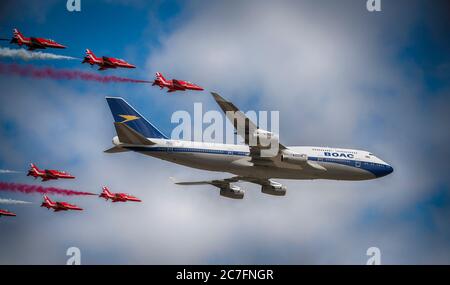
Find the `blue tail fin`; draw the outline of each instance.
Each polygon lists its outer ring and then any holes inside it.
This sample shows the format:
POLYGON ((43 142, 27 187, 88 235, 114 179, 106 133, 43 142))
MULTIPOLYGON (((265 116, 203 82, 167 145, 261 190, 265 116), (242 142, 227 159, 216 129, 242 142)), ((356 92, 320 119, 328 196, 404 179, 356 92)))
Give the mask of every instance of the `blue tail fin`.
POLYGON ((130 105, 122 98, 118 97, 106 97, 109 106, 113 116, 115 122, 125 124, 140 134, 147 138, 158 138, 167 139, 167 137, 140 114, 130 105))

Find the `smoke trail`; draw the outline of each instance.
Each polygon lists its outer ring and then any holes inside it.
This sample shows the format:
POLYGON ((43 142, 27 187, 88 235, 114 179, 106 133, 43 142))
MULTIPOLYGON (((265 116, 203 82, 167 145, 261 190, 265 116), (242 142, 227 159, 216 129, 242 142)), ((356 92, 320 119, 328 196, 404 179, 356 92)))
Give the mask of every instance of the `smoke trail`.
POLYGON ((79 59, 74 57, 58 55, 50 53, 38 52, 29 51, 24 49, 13 49, 0 47, 0 57, 20 58, 24 60, 75 60, 79 59))
POLYGON ((10 174, 17 173, 21 173, 21 172, 13 170, 4 169, 0 169, 0 174, 10 174))
POLYGON ((18 200, 6 199, 5 199, 0 198, 0 204, 33 204, 30 202, 18 200))
POLYGON ((30 77, 34 78, 43 79, 47 78, 59 80, 77 80, 94 81, 104 83, 109 83, 113 82, 122 83, 153 83, 150 81, 138 80, 114 76, 106 76, 80 71, 73 70, 55 69, 50 67, 46 67, 38 68, 31 65, 5 64, 0 63, 0 74, 9 74, 16 75, 24 77, 30 77))
POLYGON ((97 195, 92 193, 86 192, 75 191, 75 190, 62 189, 54 187, 44 187, 36 185, 31 185, 14 183, 0 182, 0 191, 7 191, 24 193, 29 194, 33 193, 48 194, 56 194, 69 196, 90 195, 97 195))

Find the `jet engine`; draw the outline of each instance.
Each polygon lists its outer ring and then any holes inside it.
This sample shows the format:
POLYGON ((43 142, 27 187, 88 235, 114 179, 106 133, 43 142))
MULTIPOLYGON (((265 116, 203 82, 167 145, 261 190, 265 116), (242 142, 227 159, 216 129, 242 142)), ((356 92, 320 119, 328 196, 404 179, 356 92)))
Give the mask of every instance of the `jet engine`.
POLYGON ((230 185, 227 187, 220 188, 220 195, 228 198, 237 199, 243 199, 244 195, 245 192, 239 187, 235 185, 230 185))
POLYGON ((280 183, 274 181, 270 181, 270 184, 268 185, 263 185, 261 189, 261 192, 265 194, 277 196, 282 196, 286 195, 286 190, 287 190, 286 186, 285 186, 280 183))
POLYGON ((301 154, 292 152, 288 152, 281 155, 281 161, 292 164, 303 166, 308 162, 308 156, 305 154, 301 154))

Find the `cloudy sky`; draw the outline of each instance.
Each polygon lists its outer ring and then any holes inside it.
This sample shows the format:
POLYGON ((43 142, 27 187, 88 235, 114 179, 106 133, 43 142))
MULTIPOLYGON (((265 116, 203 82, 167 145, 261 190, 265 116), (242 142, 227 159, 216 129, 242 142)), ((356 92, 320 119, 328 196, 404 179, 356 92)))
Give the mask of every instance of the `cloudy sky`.
MULTIPOLYGON (((138 66, 137 70, 109 70, 105 74, 150 80, 156 71, 181 79, 187 79, 205 87, 206 91, 169 94, 145 84, 104 84, 80 81, 63 81, 23 78, 12 75, 0 75, 0 169, 25 171, 31 161, 44 167, 65 169, 77 176, 76 181, 51 181, 47 185, 100 193, 103 184, 115 191, 134 193, 145 201, 141 204, 112 204, 93 197, 53 197, 78 204, 86 209, 82 212, 54 213, 39 207, 41 196, 0 192, 0 198, 32 201, 32 205, 0 205, 18 214, 17 218, 0 218, 0 264, 63 264, 67 261, 66 250, 72 246, 79 247, 85 264, 366 264, 366 249, 375 246, 381 249, 381 262, 385 264, 450 264, 450 180, 448 175, 450 106, 450 7, 446 1, 382 1, 382 12, 368 13, 365 0, 343 1, 159 1, 124 0, 82 1, 82 12, 68 13, 65 0, 43 1, 3 1, 0 5, 0 38, 10 37, 12 28, 17 27, 26 35, 50 37, 70 47, 56 53, 81 58, 86 47, 98 54, 120 57, 138 66), (261 194, 258 186, 245 183, 246 197, 242 202, 219 197, 218 191, 208 186, 186 188, 174 186, 168 177, 180 179, 207 179, 224 177, 228 174, 195 170, 133 153, 109 155, 101 152, 110 146, 115 133, 104 96, 122 96, 168 135, 175 126, 170 120, 173 112, 179 110, 193 111, 194 102, 201 102, 205 110, 219 110, 207 91, 217 91, 244 110, 280 111, 280 139, 286 145, 319 145, 369 150, 394 166, 394 173, 381 179, 357 182, 327 181, 282 181, 289 189, 286 197, 274 197, 261 194)), ((28 61, 0 58, 0 64, 12 63, 97 72, 75 61, 28 61)), ((0 181, 41 184, 21 174, 1 173, 0 181)), ((2 47, 13 47, 2 41, 2 47)))

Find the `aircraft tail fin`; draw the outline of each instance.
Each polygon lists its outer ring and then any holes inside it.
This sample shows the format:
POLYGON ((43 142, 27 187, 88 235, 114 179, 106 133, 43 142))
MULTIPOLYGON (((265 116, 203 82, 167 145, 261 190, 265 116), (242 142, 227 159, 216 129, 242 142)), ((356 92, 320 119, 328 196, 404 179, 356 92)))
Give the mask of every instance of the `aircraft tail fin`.
POLYGON ((46 195, 43 196, 45 202, 50 205, 54 205, 54 202, 46 195))
POLYGON ((166 136, 130 105, 122 98, 118 97, 106 97, 106 99, 114 119, 117 133, 121 142, 128 141, 133 144, 137 143, 142 144, 153 144, 146 138, 156 138, 165 139, 169 138, 166 136), (125 138, 125 141, 121 140, 125 138))
POLYGON ((86 49, 86 55, 89 56, 95 56, 93 52, 89 49, 86 49))
POLYGON ((86 51, 85 60, 93 63, 98 62, 100 59, 96 57, 94 53, 89 49, 86 49, 86 51))
POLYGON ((30 167, 29 174, 32 173, 38 174, 42 174, 44 172, 40 170, 34 163, 30 163, 30 167))
POLYGON ((23 38, 23 34, 16 28, 13 29, 13 34, 15 38, 23 38))
POLYGON ((108 196, 112 196, 112 194, 109 190, 108 187, 104 186, 102 188, 102 193, 108 196))
POLYGON ((163 73, 157 72, 156 73, 156 80, 162 82, 163 84, 167 84, 167 80, 166 79, 162 74, 163 73))

